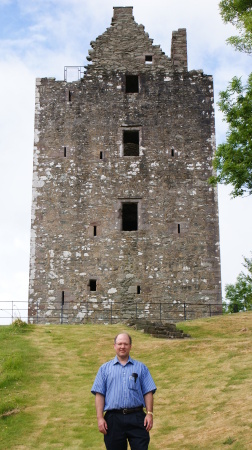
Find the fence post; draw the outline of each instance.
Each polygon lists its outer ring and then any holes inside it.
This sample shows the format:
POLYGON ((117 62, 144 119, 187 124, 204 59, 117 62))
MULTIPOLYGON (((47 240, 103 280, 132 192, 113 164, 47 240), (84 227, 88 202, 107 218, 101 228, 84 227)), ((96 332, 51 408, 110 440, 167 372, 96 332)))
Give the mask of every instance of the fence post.
POLYGON ((60 319, 60 324, 64 323, 63 322, 63 315, 64 299, 65 295, 64 291, 62 291, 61 300, 61 304, 60 319))
POLYGON ((184 319, 186 322, 186 304, 184 301, 184 319))

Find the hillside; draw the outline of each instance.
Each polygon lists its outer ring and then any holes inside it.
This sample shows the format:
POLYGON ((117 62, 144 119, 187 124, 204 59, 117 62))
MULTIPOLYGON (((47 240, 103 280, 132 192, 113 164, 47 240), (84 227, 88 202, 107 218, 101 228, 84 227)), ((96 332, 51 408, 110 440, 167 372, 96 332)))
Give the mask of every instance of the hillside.
MULTIPOLYGON (((181 328, 193 338, 184 340, 160 340, 135 330, 130 330, 133 340, 132 356, 147 364, 158 387, 155 397, 155 415, 149 450, 188 449, 249 449, 252 445, 252 344, 252 312, 205 319, 179 324, 181 328)), ((83 449, 104 450, 103 439, 97 428, 94 404, 94 398, 89 392, 99 365, 114 356, 113 337, 124 328, 117 325, 108 326, 100 325, 69 326, 64 325, 23 326, 0 326, 0 417, 0 449, 83 449)))

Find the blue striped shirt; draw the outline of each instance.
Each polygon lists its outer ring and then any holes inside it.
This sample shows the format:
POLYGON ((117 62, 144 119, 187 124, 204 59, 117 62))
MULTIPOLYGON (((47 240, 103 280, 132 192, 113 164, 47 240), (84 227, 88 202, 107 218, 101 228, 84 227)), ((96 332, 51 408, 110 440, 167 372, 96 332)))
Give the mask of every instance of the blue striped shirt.
POLYGON ((147 367, 142 363, 133 359, 129 356, 127 363, 123 366, 116 356, 114 359, 102 365, 98 372, 91 390, 92 394, 101 393, 105 398, 105 404, 104 409, 105 411, 113 409, 130 408, 145 406, 144 396, 149 392, 156 392, 156 387, 154 382, 147 367))

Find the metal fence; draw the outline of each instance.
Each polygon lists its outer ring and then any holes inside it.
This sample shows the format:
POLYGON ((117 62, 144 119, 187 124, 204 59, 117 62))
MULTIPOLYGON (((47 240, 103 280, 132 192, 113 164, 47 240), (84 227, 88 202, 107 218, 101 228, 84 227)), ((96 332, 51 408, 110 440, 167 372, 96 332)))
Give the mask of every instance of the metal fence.
POLYGON ((71 82, 80 80, 84 75, 84 66, 64 66, 64 81, 71 82))
POLYGON ((100 323, 114 324, 124 321, 139 319, 144 319, 157 322, 166 322, 173 323, 205 317, 210 317, 222 314, 222 304, 198 303, 174 301, 172 302, 156 301, 128 301, 114 302, 106 300, 99 302, 96 298, 91 300, 82 302, 40 302, 30 305, 29 314, 27 306, 23 308, 24 302, 9 302, 9 305, 3 309, 0 306, 0 318, 10 323, 18 317, 27 322, 38 324, 50 323, 55 324, 69 324, 100 323))

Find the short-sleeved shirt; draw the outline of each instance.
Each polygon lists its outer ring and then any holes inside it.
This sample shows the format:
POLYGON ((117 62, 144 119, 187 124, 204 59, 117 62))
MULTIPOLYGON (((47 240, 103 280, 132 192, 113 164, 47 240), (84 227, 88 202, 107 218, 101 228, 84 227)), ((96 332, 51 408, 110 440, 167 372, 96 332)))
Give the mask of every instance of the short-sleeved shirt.
POLYGON ((126 365, 122 365, 116 356, 114 359, 102 365, 98 372, 91 390, 92 394, 101 393, 105 398, 104 410, 107 411, 113 409, 132 408, 141 406, 145 407, 144 397, 147 393, 156 391, 156 386, 147 367, 144 364, 129 357, 126 365))

